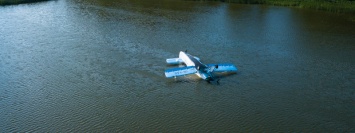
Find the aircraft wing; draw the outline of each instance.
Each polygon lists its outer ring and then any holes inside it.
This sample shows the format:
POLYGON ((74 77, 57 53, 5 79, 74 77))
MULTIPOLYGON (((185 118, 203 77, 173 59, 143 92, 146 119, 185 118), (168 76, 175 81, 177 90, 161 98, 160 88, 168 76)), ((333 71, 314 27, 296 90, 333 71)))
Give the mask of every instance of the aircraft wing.
POLYGON ((180 76, 191 74, 193 74, 197 72, 196 68, 193 66, 188 66, 190 67, 185 67, 173 68, 165 70, 165 75, 168 79, 169 78, 180 76))
POLYGON ((208 67, 212 67, 218 65, 218 68, 216 68, 212 71, 215 72, 237 72, 237 67, 230 63, 225 63, 221 64, 207 64, 208 67))
POLYGON ((179 64, 184 63, 182 59, 180 58, 168 58, 170 59, 166 59, 166 62, 169 64, 174 64, 172 65, 176 64, 179 64))
MULTIPOLYGON (((185 62, 180 58, 169 58, 167 60, 166 58, 166 62, 169 64, 174 65, 180 64, 185 62)), ((193 55, 194 58, 200 61, 200 59, 198 57, 194 56, 193 55)))

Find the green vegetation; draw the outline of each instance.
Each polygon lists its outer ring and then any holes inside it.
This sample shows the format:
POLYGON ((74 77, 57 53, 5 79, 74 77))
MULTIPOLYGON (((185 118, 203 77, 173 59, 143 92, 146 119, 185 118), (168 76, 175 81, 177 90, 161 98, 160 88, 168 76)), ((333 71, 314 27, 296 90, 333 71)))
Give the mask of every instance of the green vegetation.
POLYGON ((16 4, 29 3, 36 2, 45 1, 49 1, 47 0, 0 0, 0 5, 12 5, 16 4))
POLYGON ((350 13, 355 14, 355 0, 205 0, 208 1, 218 1, 234 3, 247 4, 265 4, 270 5, 285 6, 289 6, 301 8, 305 8, 321 10, 339 13, 350 13))
MULTIPOLYGON (((338 13, 348 13, 355 14, 355 0, 191 0, 194 1, 218 1, 234 3, 247 4, 263 4, 281 6, 288 6, 302 8, 306 8, 320 10, 328 11, 338 13)), ((49 1, 47 0, 0 0, 0 5, 9 5, 25 3, 29 3, 43 1, 49 1)))

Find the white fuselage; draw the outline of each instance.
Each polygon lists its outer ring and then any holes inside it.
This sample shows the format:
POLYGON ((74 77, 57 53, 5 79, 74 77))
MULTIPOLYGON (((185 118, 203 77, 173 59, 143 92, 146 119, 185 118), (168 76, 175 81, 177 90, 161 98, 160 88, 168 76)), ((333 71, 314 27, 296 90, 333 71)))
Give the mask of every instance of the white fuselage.
POLYGON ((198 76, 205 80, 209 78, 210 78, 209 74, 208 74, 206 69, 208 69, 208 67, 207 66, 203 64, 198 60, 194 57, 182 51, 180 51, 179 56, 179 58, 183 60, 187 67, 188 66, 196 66, 194 67, 198 70, 196 74, 198 76))

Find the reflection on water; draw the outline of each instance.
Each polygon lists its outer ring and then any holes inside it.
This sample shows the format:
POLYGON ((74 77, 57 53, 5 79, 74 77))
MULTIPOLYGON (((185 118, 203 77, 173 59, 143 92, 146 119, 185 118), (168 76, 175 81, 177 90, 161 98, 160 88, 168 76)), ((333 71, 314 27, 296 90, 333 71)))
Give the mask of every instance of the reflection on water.
POLYGON ((354 59, 355 25, 344 16, 330 13, 279 7, 231 4, 214 2, 203 2, 164 0, 159 1, 153 0, 64 0, 4 7, 0 7, 0 83, 0 132, 47 132, 53 131, 74 132, 101 131, 151 132, 155 131, 202 132, 243 132, 247 131, 282 132, 290 131, 319 132, 354 132, 354 86, 355 80, 354 59), (222 78, 220 85, 210 85, 193 75, 174 79, 165 79, 163 71, 171 66, 165 64, 165 58, 178 57, 178 51, 186 49, 206 63, 220 63, 229 62, 237 65, 239 72, 235 75, 229 75, 222 78))

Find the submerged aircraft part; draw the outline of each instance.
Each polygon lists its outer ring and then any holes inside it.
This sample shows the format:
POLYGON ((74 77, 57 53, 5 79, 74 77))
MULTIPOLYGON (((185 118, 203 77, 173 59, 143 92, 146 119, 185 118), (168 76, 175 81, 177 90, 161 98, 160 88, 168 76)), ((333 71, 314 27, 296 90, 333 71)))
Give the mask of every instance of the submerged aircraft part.
POLYGON ((192 74, 196 74, 196 75, 210 83, 212 81, 216 81, 218 84, 220 79, 213 76, 214 71, 215 72, 225 72, 236 73, 237 71, 237 67, 231 63, 213 64, 208 64, 206 65, 200 62, 200 58, 191 55, 185 52, 181 51, 180 50, 179 57, 180 58, 172 58, 166 59, 166 62, 171 65, 182 64, 182 63, 186 65, 185 67, 172 68, 165 70, 165 75, 167 78, 171 78, 181 76, 192 74))

